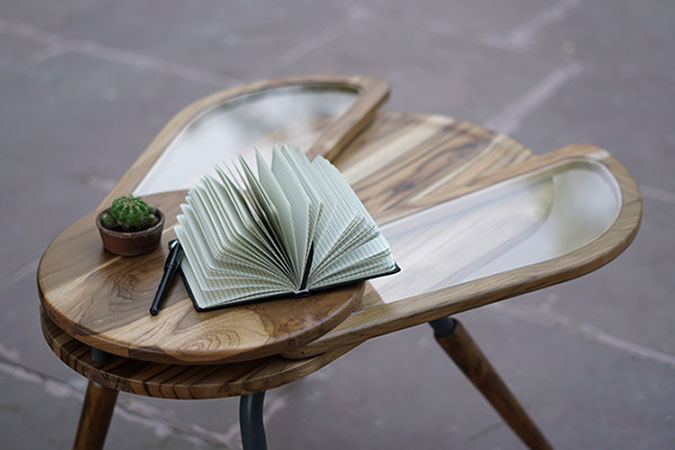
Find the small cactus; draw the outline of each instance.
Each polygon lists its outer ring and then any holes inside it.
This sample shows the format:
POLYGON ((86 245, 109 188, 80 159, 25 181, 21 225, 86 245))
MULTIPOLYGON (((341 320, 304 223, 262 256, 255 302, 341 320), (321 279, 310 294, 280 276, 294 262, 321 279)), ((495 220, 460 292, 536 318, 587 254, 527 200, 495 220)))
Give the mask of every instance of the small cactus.
POLYGON ((108 211, 102 215, 101 220, 103 226, 111 230, 129 232, 138 231, 149 228, 155 225, 159 220, 156 210, 153 206, 149 205, 140 198, 131 195, 127 197, 122 196, 114 200, 108 211))

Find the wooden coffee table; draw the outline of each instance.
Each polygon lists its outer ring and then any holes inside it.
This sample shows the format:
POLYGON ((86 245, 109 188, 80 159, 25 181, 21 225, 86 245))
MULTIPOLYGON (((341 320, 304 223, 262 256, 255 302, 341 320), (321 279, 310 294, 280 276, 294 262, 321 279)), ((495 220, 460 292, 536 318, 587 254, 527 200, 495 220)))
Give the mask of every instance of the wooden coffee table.
POLYGON ((241 396, 240 417, 244 448, 266 448, 262 418, 263 392, 312 373, 370 338, 429 322, 440 345, 530 448, 551 447, 459 322, 449 316, 580 276, 607 263, 627 248, 637 232, 641 216, 641 199, 637 185, 625 168, 604 150, 590 145, 571 146, 539 156, 513 140, 474 124, 435 115, 377 112, 390 90, 384 81, 360 77, 302 77, 255 83, 215 94, 187 107, 171 120, 97 209, 62 232, 45 251, 38 272, 42 327, 46 340, 61 360, 90 380, 74 448, 102 448, 118 391, 163 398, 193 399, 241 396), (175 237, 172 227, 186 190, 199 175, 237 151, 250 151, 254 144, 266 151, 269 143, 290 143, 328 157, 338 166, 383 230, 403 271, 398 274, 303 299, 288 299, 233 307, 203 314, 195 311, 181 282, 175 283, 159 316, 151 317, 147 312, 161 275, 168 241, 175 237), (164 210, 167 222, 161 247, 148 255, 130 258, 111 256, 101 248, 93 217, 114 198, 134 192, 164 210))

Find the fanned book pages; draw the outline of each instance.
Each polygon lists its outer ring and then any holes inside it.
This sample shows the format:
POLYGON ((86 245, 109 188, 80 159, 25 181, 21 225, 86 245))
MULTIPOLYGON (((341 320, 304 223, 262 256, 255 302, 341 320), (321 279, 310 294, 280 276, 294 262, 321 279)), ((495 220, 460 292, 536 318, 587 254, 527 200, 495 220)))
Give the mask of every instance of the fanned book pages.
POLYGON ((201 311, 239 303, 285 296, 298 296, 379 276, 396 273, 399 269, 393 258, 390 247, 372 218, 347 182, 333 165, 322 157, 316 157, 311 163, 301 150, 284 146, 273 148, 271 167, 256 153, 257 177, 241 156, 238 164, 230 168, 216 168, 217 177, 204 176, 198 185, 189 191, 175 230, 185 254, 181 267, 182 274, 196 308, 201 311))

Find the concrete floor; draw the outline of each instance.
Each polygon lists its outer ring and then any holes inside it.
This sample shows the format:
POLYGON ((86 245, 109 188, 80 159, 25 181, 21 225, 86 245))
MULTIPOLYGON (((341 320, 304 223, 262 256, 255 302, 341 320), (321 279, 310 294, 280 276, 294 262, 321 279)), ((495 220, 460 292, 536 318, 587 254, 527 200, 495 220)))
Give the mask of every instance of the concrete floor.
MULTIPOLYGON (((644 202, 643 226, 633 245, 615 261, 590 276, 460 316, 464 323, 555 446, 567 449, 675 449, 675 235, 675 126, 675 3, 659 0, 615 0, 407 1, 261 2, 86 0, 3 0, 0 6, 0 226, 3 238, 0 248, 0 448, 13 449, 69 448, 74 437, 85 380, 63 365, 48 349, 39 332, 35 272, 40 255, 56 233, 93 209, 172 114, 191 101, 220 88, 262 78, 294 74, 351 73, 387 78, 394 88, 387 109, 439 113, 485 124, 514 137, 539 153, 572 143, 589 142, 605 147, 629 169, 642 187, 644 202)), ((518 449, 521 443, 437 347, 425 325, 372 341, 300 382, 271 391, 266 404, 268 439, 274 449, 411 448, 518 449)), ((106 449, 239 448, 236 399, 176 402, 121 395, 110 430, 106 449)))

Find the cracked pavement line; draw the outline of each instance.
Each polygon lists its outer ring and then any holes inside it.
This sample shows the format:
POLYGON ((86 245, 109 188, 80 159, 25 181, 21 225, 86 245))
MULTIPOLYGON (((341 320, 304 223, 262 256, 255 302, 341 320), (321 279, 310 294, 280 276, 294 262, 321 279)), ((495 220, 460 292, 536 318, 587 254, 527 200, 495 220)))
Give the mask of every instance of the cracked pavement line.
MULTIPOLYGON (((234 436, 230 433, 218 433, 207 430, 195 424, 174 422, 156 416, 153 409, 147 409, 143 411, 136 405, 130 408, 125 406, 126 401, 117 402, 114 412, 114 417, 119 417, 131 423, 151 429, 158 438, 163 438, 170 435, 174 435, 183 438, 192 444, 205 446, 211 444, 223 445, 232 450, 240 447, 238 435, 234 436)), ((39 372, 0 356, 0 372, 20 381, 41 385, 47 394, 57 398, 66 399, 73 399, 81 402, 84 397, 84 392, 77 389, 69 384, 48 375, 39 372)))
POLYGON ((523 305, 516 306, 497 303, 488 308, 489 311, 504 313, 513 318, 552 329, 557 328, 567 332, 572 335, 579 336, 590 341, 609 347, 642 359, 667 365, 675 369, 675 356, 628 341, 612 335, 589 323, 576 321, 569 317, 556 312, 549 308, 523 305))
POLYGON ((36 63, 71 52, 88 55, 96 58, 145 70, 150 70, 191 81, 221 88, 241 82, 237 78, 209 71, 199 69, 183 64, 171 62, 130 50, 119 49, 105 46, 89 40, 70 39, 60 35, 46 32, 28 24, 0 19, 0 33, 28 40, 46 46, 32 55, 29 59, 32 63, 36 63))

